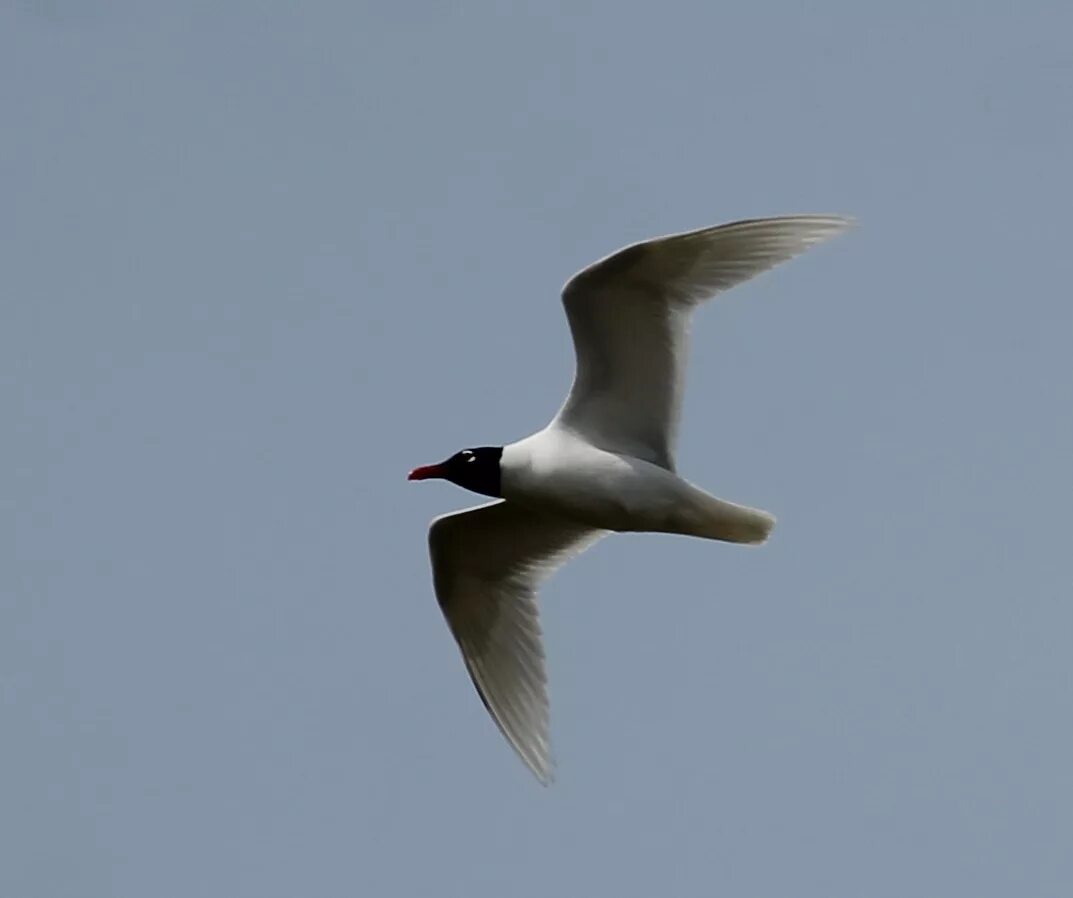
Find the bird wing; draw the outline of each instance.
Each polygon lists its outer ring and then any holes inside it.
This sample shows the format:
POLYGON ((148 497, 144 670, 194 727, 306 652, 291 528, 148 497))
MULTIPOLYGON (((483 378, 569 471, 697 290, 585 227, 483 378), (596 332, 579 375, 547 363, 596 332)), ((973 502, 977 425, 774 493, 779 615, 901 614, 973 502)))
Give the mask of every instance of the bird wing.
POLYGON ((846 229, 852 220, 838 216, 802 215, 742 221, 660 238, 628 246, 576 274, 563 289, 563 301, 575 347, 576 375, 567 400, 555 419, 599 447, 641 458, 673 471, 675 440, 683 390, 690 314, 702 302, 798 254, 846 229))
POLYGON ((435 518, 430 528, 429 539, 435 594, 483 703, 513 748, 542 783, 551 782, 552 766, 549 739, 549 707, 536 593, 539 583, 570 557, 594 543, 605 532, 527 510, 511 503, 499 501, 435 518))

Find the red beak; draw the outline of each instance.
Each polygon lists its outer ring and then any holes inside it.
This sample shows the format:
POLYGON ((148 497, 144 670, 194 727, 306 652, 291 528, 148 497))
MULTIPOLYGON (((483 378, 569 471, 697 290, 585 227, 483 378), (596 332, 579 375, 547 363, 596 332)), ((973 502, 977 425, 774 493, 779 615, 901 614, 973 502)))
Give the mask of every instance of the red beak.
POLYGON ((422 466, 416 468, 410 472, 407 479, 411 481, 439 478, 443 478, 445 476, 441 465, 436 464, 432 465, 422 466))

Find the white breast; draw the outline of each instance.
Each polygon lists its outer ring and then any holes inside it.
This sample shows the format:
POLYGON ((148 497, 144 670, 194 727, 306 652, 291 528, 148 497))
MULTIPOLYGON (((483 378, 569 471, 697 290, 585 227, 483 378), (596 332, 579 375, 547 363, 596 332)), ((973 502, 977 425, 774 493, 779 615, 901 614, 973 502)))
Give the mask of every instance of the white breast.
POLYGON ((692 493, 700 492, 667 470, 642 460, 598 449, 565 429, 552 426, 537 434, 505 447, 502 459, 502 495, 506 499, 605 530, 682 532, 680 518, 693 501, 692 493))

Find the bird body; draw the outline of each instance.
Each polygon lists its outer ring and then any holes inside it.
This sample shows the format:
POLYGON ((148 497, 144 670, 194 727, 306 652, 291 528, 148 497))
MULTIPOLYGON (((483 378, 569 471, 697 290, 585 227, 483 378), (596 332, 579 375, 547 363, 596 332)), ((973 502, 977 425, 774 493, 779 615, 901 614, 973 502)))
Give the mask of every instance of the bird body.
POLYGON ((595 447, 556 421, 546 429, 504 448, 502 458, 502 497, 509 502, 586 525, 597 530, 624 532, 662 532, 735 542, 759 543, 765 540, 775 521, 766 513, 717 499, 668 470, 646 460, 595 447))
POLYGON ((435 594, 483 703, 516 752, 543 783, 552 773, 546 679, 536 599, 539 583, 562 563, 612 531, 672 533, 734 543, 762 544, 775 524, 771 514, 711 496, 676 474, 675 444, 682 399, 691 314, 703 301, 847 229, 849 220, 836 216, 804 215, 742 221, 647 241, 626 247, 578 273, 564 287, 562 297, 575 348, 576 372, 571 391, 559 412, 543 430, 507 446, 466 448, 443 462, 413 469, 410 480, 445 479, 497 501, 435 518, 429 530, 429 544, 435 594))

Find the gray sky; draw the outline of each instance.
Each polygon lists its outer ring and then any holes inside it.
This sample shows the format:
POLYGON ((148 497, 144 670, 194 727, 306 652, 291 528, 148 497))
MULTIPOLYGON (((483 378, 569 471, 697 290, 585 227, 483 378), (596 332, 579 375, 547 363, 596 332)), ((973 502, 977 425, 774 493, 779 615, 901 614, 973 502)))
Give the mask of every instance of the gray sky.
POLYGON ((1073 256, 1069 213, 1073 200, 1073 9, 1068 2, 586 3, 156 3, 32 1, 0 5, 0 256, 4 537, 0 542, 0 895, 28 898, 350 895, 401 896, 1068 896, 1073 885, 1073 603, 1069 540, 1073 479, 1073 256), (572 353, 557 290, 573 271, 628 241, 741 217, 801 211, 854 213, 859 230, 709 305, 697 319, 680 454, 682 473, 719 495, 772 510, 781 524, 760 551, 663 536, 614 537, 562 570, 543 592, 559 781, 540 789, 485 717, 432 597, 424 539, 431 516, 472 503, 457 487, 406 484, 405 471, 467 445, 511 441, 544 424, 571 381, 572 353))

